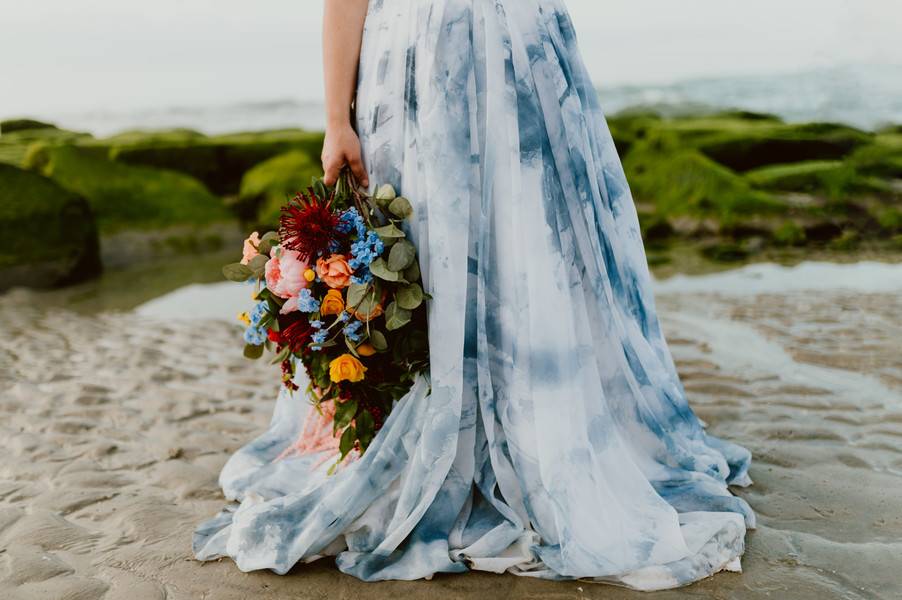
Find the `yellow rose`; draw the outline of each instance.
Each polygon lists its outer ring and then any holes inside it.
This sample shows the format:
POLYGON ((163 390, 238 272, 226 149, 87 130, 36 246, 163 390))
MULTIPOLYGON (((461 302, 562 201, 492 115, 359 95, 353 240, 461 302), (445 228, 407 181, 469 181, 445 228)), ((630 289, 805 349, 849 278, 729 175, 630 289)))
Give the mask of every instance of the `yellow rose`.
POLYGON ((366 357, 373 356, 376 352, 375 348, 369 343, 364 343, 356 347, 356 350, 361 356, 366 357))
POLYGON ((345 306, 341 291, 336 289, 330 289, 322 301, 320 309, 320 313, 324 316, 341 314, 344 310, 345 306))
POLYGON ((331 361, 329 367, 331 381, 336 383, 341 381, 358 382, 364 379, 364 375, 367 370, 359 360, 349 353, 345 353, 331 361))

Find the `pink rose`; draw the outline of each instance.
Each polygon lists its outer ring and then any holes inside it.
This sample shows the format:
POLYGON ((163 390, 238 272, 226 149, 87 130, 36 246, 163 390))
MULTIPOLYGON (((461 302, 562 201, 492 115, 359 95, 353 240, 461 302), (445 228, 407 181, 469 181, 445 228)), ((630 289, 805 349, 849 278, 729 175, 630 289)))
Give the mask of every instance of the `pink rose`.
POLYGON ((259 234, 255 231, 244 241, 243 252, 243 257, 240 264, 247 265, 254 258, 259 255, 258 249, 260 242, 259 234))
POLYGON ((317 260, 316 271, 319 276, 330 288, 339 289, 350 286, 350 280, 353 270, 348 264, 344 256, 335 254, 326 259, 321 258, 317 260))
POLYGON ((307 262, 301 260, 298 252, 284 249, 279 249, 273 253, 272 258, 265 264, 265 278, 267 288, 276 296, 287 299, 297 296, 302 289, 309 285, 303 274, 308 268, 307 262))

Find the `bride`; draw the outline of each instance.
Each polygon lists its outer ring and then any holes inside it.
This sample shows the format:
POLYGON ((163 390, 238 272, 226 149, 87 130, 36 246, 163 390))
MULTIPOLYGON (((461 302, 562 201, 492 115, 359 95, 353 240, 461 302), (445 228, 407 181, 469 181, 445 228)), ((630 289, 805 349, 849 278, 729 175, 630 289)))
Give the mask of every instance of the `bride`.
POLYGON ((339 569, 364 580, 428 578, 437 573, 475 569, 554 579, 587 578, 648 590, 682 586, 722 570, 738 570, 747 527, 754 527, 755 513, 727 487, 750 485, 748 450, 708 435, 689 406, 657 318, 635 209, 623 170, 578 49, 573 25, 562 0, 326 0, 324 36, 328 121, 323 160, 328 184, 348 164, 361 186, 389 182, 415 204, 409 235, 419 248, 424 282, 433 297, 429 307, 430 377, 419 380, 397 406, 362 457, 332 475, 315 453, 285 453, 312 429, 304 426, 309 404, 303 394, 282 389, 269 430, 233 455, 219 478, 231 506, 196 530, 194 548, 199 560, 231 556, 242 570, 269 569, 286 574, 296 563, 334 555, 339 569))

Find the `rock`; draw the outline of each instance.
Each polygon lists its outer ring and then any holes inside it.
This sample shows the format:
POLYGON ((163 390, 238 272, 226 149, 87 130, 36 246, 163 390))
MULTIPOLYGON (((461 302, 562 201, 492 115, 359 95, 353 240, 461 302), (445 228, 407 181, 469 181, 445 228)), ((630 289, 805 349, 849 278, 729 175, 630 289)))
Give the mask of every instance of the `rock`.
POLYGON ((55 125, 37 120, 25 118, 19 119, 9 119, 0 121, 0 135, 13 133, 18 131, 44 129, 58 129, 55 125))
POLYGON ((757 188, 775 191, 810 193, 821 193, 837 199, 854 190, 867 188, 867 181, 861 178, 853 166, 842 161, 807 161, 797 163, 764 167, 750 171, 745 175, 749 182, 757 188))
POLYGON ((294 150, 304 152, 314 162, 318 162, 322 147, 323 133, 295 130, 285 130, 187 139, 152 137, 142 138, 135 136, 124 144, 120 142, 113 146, 110 158, 123 163, 178 171, 194 177, 205 184, 212 192, 222 195, 238 193, 243 175, 254 166, 273 157, 294 150))
POLYGON ((738 130, 725 129, 697 141, 697 146, 700 151, 713 160, 738 172, 743 172, 769 165, 819 160, 833 160, 842 159, 858 148, 871 143, 872 135, 850 127, 826 123, 815 123, 804 125, 767 125, 753 129, 738 130))
POLYGON ((306 152, 293 151, 272 158, 254 167, 246 173, 242 180, 239 196, 240 205, 253 210, 252 216, 261 224, 271 227, 278 225, 280 209, 288 200, 311 185, 311 178, 323 175, 320 165, 312 160, 306 152))
POLYGON ((81 281, 97 275, 101 270, 98 235, 93 213, 84 197, 64 189, 48 178, 8 165, 0 164, 0 290, 15 286, 52 287, 81 281))
POLYGON ((34 147, 25 159, 26 167, 49 177, 65 188, 77 193, 87 199, 96 216, 101 233, 107 234, 126 229, 152 229, 178 225, 204 226, 230 220, 232 216, 221 200, 209 192, 202 183, 184 174, 166 170, 132 166, 107 160, 102 150, 87 147, 42 145, 34 147))

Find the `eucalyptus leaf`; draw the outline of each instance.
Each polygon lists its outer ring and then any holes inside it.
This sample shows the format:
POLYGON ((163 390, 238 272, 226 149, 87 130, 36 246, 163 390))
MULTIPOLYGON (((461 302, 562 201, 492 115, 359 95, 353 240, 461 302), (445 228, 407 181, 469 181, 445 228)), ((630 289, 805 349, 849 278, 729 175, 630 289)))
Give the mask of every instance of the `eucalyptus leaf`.
POLYGON ((351 283, 347 292, 347 305, 351 307, 357 306, 362 301, 370 287, 369 284, 365 284, 351 283))
POLYGON ((408 219, 413 213, 413 209, 409 200, 401 196, 400 196, 391 201, 388 207, 389 212, 402 219, 408 219))
POLYGON ((414 262, 416 255, 416 250, 413 244, 406 240, 400 240, 391 247, 388 259, 388 269, 398 272, 406 269, 414 262))
POLYGON ((374 276, 389 282, 397 282, 400 278, 399 274, 389 268, 384 259, 380 257, 371 263, 370 270, 374 276))
POLYGON ((244 356, 249 359, 256 360, 262 357, 264 352, 264 345, 256 345, 246 344, 244 350, 244 356))
POLYGON ((397 302, 392 302, 385 311, 386 327, 389 331, 394 331, 403 327, 411 321, 412 315, 410 311, 399 306, 397 302))
POLYGON ((364 317, 373 313, 378 305, 378 301, 375 297, 375 295, 369 295, 357 305, 356 312, 360 315, 364 317))
POLYGON ((247 266, 253 272, 254 276, 259 278, 263 277, 265 270, 265 266, 269 259, 266 255, 261 254, 256 256, 250 260, 247 266))
POLYGON ((240 263, 233 263, 223 267, 222 272, 226 279, 236 282, 244 282, 251 278, 254 274, 252 270, 247 266, 240 263))
POLYGON ((415 259, 407 269, 405 269, 403 275, 405 279, 411 282, 419 281, 421 277, 421 273, 418 262, 415 259))
POLYGON ((422 287, 417 283, 412 283, 398 289, 395 295, 395 299, 401 308, 409 310, 414 310, 422 304, 424 297, 422 287))
POLYGON ((270 364, 278 364, 282 362, 289 357, 291 351, 289 346, 285 346, 280 352, 275 355, 270 364))
POLYGON ((372 329, 369 334, 369 338, 370 342, 374 349, 380 352, 385 352, 388 348, 388 343, 384 334, 380 331, 376 329, 372 329))
POLYGON ((377 202, 384 203, 393 201, 397 197, 397 193, 391 184, 382 184, 377 190, 374 197, 377 202))
POLYGON ((273 231, 269 231, 260 238, 262 242, 268 242, 273 245, 277 245, 280 241, 280 237, 278 232, 273 231))
POLYGON ((383 240, 390 239, 404 238, 407 235, 393 223, 377 228, 374 230, 383 240))
POLYGON ((348 350, 357 358, 361 358, 357 351, 356 347, 352 341, 348 338, 344 336, 345 343, 348 350))

